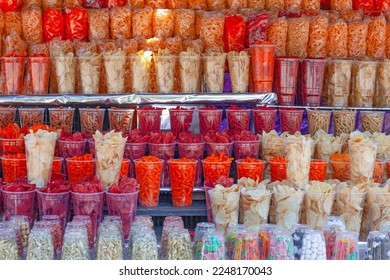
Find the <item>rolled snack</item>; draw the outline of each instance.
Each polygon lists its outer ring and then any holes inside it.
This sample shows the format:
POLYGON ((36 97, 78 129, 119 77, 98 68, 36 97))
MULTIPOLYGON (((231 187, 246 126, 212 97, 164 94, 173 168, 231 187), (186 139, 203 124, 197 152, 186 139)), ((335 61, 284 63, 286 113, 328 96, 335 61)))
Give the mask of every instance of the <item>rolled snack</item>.
POLYGON ((101 63, 101 56, 96 53, 86 52, 79 55, 79 63, 81 82, 82 94, 99 94, 99 83, 101 63))
POLYGON ((377 147, 371 139, 358 137, 354 138, 351 137, 351 139, 349 142, 350 167, 351 173, 351 180, 353 184, 357 184, 371 181, 373 174, 377 151, 377 147))
POLYGON ((334 111, 333 114, 334 130, 334 134, 337 136, 341 135, 342 133, 349 134, 355 130, 356 115, 356 111, 342 110, 340 111, 334 111))
POLYGON ((287 180, 294 182, 298 186, 302 186, 309 181, 310 163, 312 153, 311 146, 314 141, 310 138, 301 137, 293 141, 288 141, 285 146, 287 163, 287 171, 286 169, 287 180))
POLYGON ((304 196, 304 192, 300 189, 296 189, 287 185, 279 184, 273 187, 273 196, 275 207, 275 222, 278 226, 280 228, 292 234, 295 225, 299 223, 301 209, 303 201, 304 196))
POLYGON ((145 93, 149 91, 150 72, 151 68, 152 60, 152 51, 140 51, 131 56, 131 61, 132 77, 131 75, 132 83, 132 93, 145 93))
POLYGON ((306 194, 305 207, 306 211, 307 223, 312 229, 318 230, 322 230, 324 224, 328 217, 331 213, 336 192, 333 190, 335 186, 325 182, 313 181, 311 183, 305 186, 306 194))
POLYGON ((50 180, 52 164, 53 160, 57 137, 57 133, 39 129, 36 133, 31 132, 24 137, 25 141, 27 160, 26 158, 28 181, 32 184, 36 184, 37 189, 45 187, 46 183, 50 180))
POLYGON ((352 66, 353 60, 331 60, 328 66, 328 94, 331 99, 331 106, 335 106, 346 107, 348 106, 348 101, 350 92, 351 76, 352 70, 352 66))
POLYGON ((329 131, 330 122, 331 116, 331 111, 317 110, 306 109, 309 126, 309 134, 313 135, 319 130, 329 131))
POLYGON ((213 219, 215 225, 217 230, 224 234, 229 224, 238 223, 239 206, 240 192, 238 185, 234 185, 229 188, 225 188, 221 185, 217 184, 213 189, 209 190, 209 194, 213 219))
POLYGON ((228 53, 227 58, 228 56, 228 62, 231 82, 232 84, 232 93, 244 93, 248 91, 249 78, 249 74, 250 58, 246 51, 238 52, 233 51, 228 53))
POLYGON ((367 111, 365 112, 361 112, 360 117, 360 119, 362 126, 363 131, 368 131, 372 133, 377 132, 382 132, 385 114, 385 112, 371 112, 367 111))
POLYGON ((175 62, 175 57, 171 55, 169 50, 165 49, 161 50, 159 48, 157 55, 154 56, 154 63, 156 75, 157 92, 162 93, 172 93, 173 91, 174 80, 175 62))
POLYGON ((380 230, 381 225, 385 223, 390 221, 390 217, 388 214, 390 210, 390 183, 389 179, 384 187, 374 186, 368 189, 367 199, 368 203, 368 209, 370 225, 370 230, 380 230))
POLYGON ((116 133, 113 130, 103 136, 100 131, 96 131, 96 133, 92 136, 95 140, 96 168, 96 174, 105 189, 109 188, 114 183, 118 184, 122 162, 126 140, 128 138, 122 137, 122 132, 116 133))
POLYGON ((150 230, 140 230, 134 237, 133 239, 132 250, 130 253, 131 255, 131 259, 136 260, 157 260, 158 258, 157 239, 154 231, 150 230))
POLYGON ((203 65, 205 76, 206 84, 209 92, 214 93, 223 93, 224 77, 224 73, 226 57, 226 53, 218 53, 214 52, 204 56, 203 65))
POLYGON ((121 93, 125 93, 125 74, 124 76, 125 71, 125 67, 126 59, 124 53, 121 49, 114 51, 110 51, 103 54, 107 86, 107 92, 110 94, 121 93))
POLYGON ((190 93, 199 92, 200 79, 201 73, 201 58, 198 53, 191 51, 186 52, 181 52, 179 55, 180 75, 181 93, 190 93))

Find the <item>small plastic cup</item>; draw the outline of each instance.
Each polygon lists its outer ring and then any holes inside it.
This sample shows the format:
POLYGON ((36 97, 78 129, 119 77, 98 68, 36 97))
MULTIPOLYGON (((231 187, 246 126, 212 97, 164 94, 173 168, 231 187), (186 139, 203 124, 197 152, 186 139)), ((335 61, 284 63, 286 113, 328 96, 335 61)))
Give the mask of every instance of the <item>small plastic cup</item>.
POLYGON ((204 92, 211 93, 222 93, 224 88, 224 79, 226 60, 226 55, 220 54, 222 55, 207 55, 203 56, 203 70, 204 74, 205 86, 204 92))
POLYGON ((42 124, 44 120, 44 116, 45 108, 20 108, 18 109, 20 120, 20 126, 23 127, 31 127, 36 124, 42 124))
POLYGON ((337 215, 343 217, 345 224, 346 229, 350 231, 358 232, 359 233, 361 229, 362 219, 365 200, 367 192, 341 192, 339 191, 336 196, 336 201, 337 215), (355 209, 352 212, 351 209, 355 209))
POLYGON ((205 194, 206 205, 207 213, 207 222, 209 223, 213 223, 213 218, 212 214, 211 205, 210 197, 208 191, 214 188, 210 187, 204 186, 205 194))
POLYGON ((272 91, 272 86, 274 78, 274 71, 275 49, 275 45, 269 42, 265 42, 260 44, 250 46, 251 52, 252 77, 254 84, 254 92, 259 93, 266 93, 272 91))
POLYGON ((130 133, 132 124, 134 110, 132 109, 122 109, 114 108, 116 109, 109 108, 111 109, 108 109, 109 120, 110 130, 114 130, 126 135, 130 133))
POLYGON ((381 133, 383 129, 383 126, 385 118, 385 112, 365 111, 361 111, 360 114, 360 122, 362 130, 363 131, 367 131, 371 133, 378 132, 376 133, 381 133))
POLYGON ((27 169, 26 158, 13 158, 1 157, 2 169, 2 177, 5 182, 10 183, 14 182, 16 178, 17 179, 23 179, 27 177, 27 169))
POLYGON ((237 174, 237 178, 238 180, 243 177, 249 178, 255 180, 262 181, 265 166, 265 162, 264 161, 256 162, 243 162, 242 159, 238 159, 237 161, 236 159, 237 174))
POLYGON ((155 71, 156 79, 157 92, 162 93, 172 93, 174 88, 175 64, 176 66, 177 57, 168 55, 164 56, 157 55, 153 57, 155 71))
POLYGON ((314 180, 324 182, 326 177, 328 162, 329 161, 323 160, 312 160, 310 163, 310 168, 309 179, 310 181, 314 180))
POLYGON ((120 177, 127 177, 129 173, 130 160, 125 158, 123 158, 122 161, 120 173, 120 177))
POLYGON ((301 130, 302 121, 304 109, 280 109, 279 111, 280 115, 280 119, 282 132, 288 132, 289 134, 293 134, 296 132, 301 130))
POLYGON ((8 107, 0 107, 0 127, 5 127, 10 123, 14 123, 15 121, 16 112, 16 108, 8 107))
POLYGON ((49 78, 50 68, 50 57, 28 57, 28 65, 29 73, 31 81, 32 93, 34 95, 43 95, 48 93, 49 78))
POLYGON ((146 151, 148 143, 144 142, 146 143, 126 143, 125 146, 124 155, 123 157, 128 159, 130 160, 129 165, 129 177, 135 178, 134 160, 142 158, 146 153, 146 151))
POLYGON ((227 115, 228 124, 228 128, 235 133, 239 133, 242 131, 249 131, 250 129, 250 109, 242 110, 238 110, 226 109, 227 115))
POLYGON ((350 162, 334 161, 330 161, 332 173, 333 173, 333 179, 336 179, 342 182, 345 182, 350 180, 350 162))
POLYGON ((191 126, 192 122, 194 109, 182 109, 178 110, 173 109, 169 110, 170 120, 171 130, 173 134, 177 137, 179 136, 181 132, 188 132, 191 126))
POLYGON ((320 104, 323 85, 324 74, 325 68, 325 64, 326 60, 323 58, 307 58, 302 60, 301 67, 301 81, 303 101, 303 106, 319 106, 320 104))
POLYGON ((264 130, 264 132, 269 133, 273 128, 274 130, 276 117, 277 109, 273 108, 263 108, 259 107, 252 110, 253 112, 255 134, 262 134, 264 130))
POLYGON ((229 157, 232 157, 233 147, 233 142, 227 143, 210 143, 206 142, 206 150, 207 156, 209 156, 213 154, 216 155, 220 155, 218 154, 222 153, 229 157))
POLYGON ((355 130, 356 117, 357 113, 356 111, 352 111, 343 110, 339 111, 334 111, 333 114, 333 122, 334 132, 335 136, 340 136, 342 133, 349 134, 355 130))
POLYGON ((23 57, 2 57, 1 59, 2 65, 3 75, 5 83, 4 84, 4 91, 6 95, 17 95, 21 94, 23 81, 25 62, 23 57))
POLYGON ((149 93, 150 75, 152 63, 152 51, 145 51, 140 56, 140 52, 130 56, 130 63, 132 71, 131 72, 131 78, 130 76, 132 87, 132 93, 149 93))
POLYGON ((180 162, 169 160, 168 161, 171 179, 172 198, 172 202, 173 206, 178 207, 186 207, 192 205, 192 194, 194 186, 196 174, 197 160, 193 160, 192 162, 180 162))
POLYGON ((12 139, 10 139, 0 138, 0 155, 2 156, 9 155, 24 154, 25 152, 25 147, 24 138, 12 139))
POLYGON ((311 191, 307 191, 305 195, 305 203, 306 217, 307 223, 311 229, 318 230, 322 230, 328 217, 330 216, 335 198, 336 192, 332 191, 333 192, 326 193, 311 191), (318 205, 314 208, 312 205, 318 205))
POLYGON ((103 125, 105 109, 91 108, 80 108, 79 111, 80 115, 81 129, 81 133, 86 134, 93 135, 96 131, 97 130, 102 131, 103 129, 103 125))
POLYGON ((73 125, 73 120, 74 116, 75 108, 49 108, 48 110, 49 112, 50 126, 54 128, 55 129, 62 129, 69 133, 73 132, 72 131, 73 125))
POLYGON ((386 165, 386 161, 380 160, 376 160, 374 167, 373 176, 372 180, 376 183, 382 184, 384 180, 385 171, 386 165))
POLYGON ((261 140, 255 140, 253 141, 234 141, 233 145, 234 149, 235 159, 244 159, 245 157, 249 157, 258 159, 259 157, 260 148, 261 144, 261 140))
POLYGON ((53 158, 52 169, 52 174, 55 173, 62 173, 63 169, 63 165, 64 159, 61 157, 55 157, 53 158))
POLYGON ((169 159, 174 158, 175 151, 175 147, 176 143, 163 144, 159 144, 149 143, 149 154, 158 158, 164 160, 163 171, 163 175, 161 179, 162 181, 162 187, 170 187, 170 176, 168 162, 169 159))
POLYGON ((162 109, 161 110, 157 109, 151 110, 147 110, 140 108, 137 111, 139 126, 139 128, 142 134, 146 134, 152 132, 159 132, 160 130, 161 123, 162 109))
POLYGON ((95 142, 94 138, 90 138, 88 139, 87 140, 88 145, 88 150, 90 154, 92 154, 95 159, 95 142))
POLYGON ((278 105, 290 106, 295 104, 295 99, 297 91, 298 75, 298 70, 300 61, 299 57, 276 57, 275 60, 275 82, 274 86, 278 99, 278 105))
POLYGON ((88 177, 92 178, 95 174, 95 159, 85 160, 75 160, 70 158, 66 158, 68 180, 71 182, 77 183, 81 181, 83 178, 88 177))
POLYGON ((58 215, 61 221, 62 228, 65 229, 68 219, 69 211, 70 191, 65 192, 61 193, 45 193, 38 190, 37 189, 38 208, 39 212, 39 216, 42 217, 45 215, 58 215))
POLYGON ((195 180, 195 186, 198 187, 201 185, 202 163, 200 162, 203 158, 205 144, 203 143, 178 143, 178 147, 179 157, 182 158, 184 157, 189 159, 193 159, 197 160, 197 164, 195 180))
POLYGON ((287 162, 282 162, 270 160, 269 162, 270 166, 271 180, 273 182, 278 181, 282 181, 287 179, 286 171, 287 169, 287 162))
POLYGON ((24 192, 11 192, 2 190, 3 201, 4 205, 5 217, 5 221, 9 221, 11 216, 18 215, 23 215, 28 217, 30 224, 34 221, 35 217, 34 212, 35 190, 28 191, 24 192))
POLYGON ((199 117, 199 123, 200 133, 203 135, 210 131, 220 131, 223 109, 211 110, 205 110, 199 109, 198 113, 199 117))
POLYGON ((58 140, 60 151, 60 156, 66 159, 69 158, 76 156, 81 156, 85 154, 87 140, 75 141, 70 141, 58 140))
POLYGON ((204 182, 208 181, 212 183, 215 183, 220 176, 230 177, 229 176, 229 174, 231 165, 231 161, 221 162, 205 162, 204 160, 202 161, 203 165, 204 182))
POLYGON ((124 193, 120 194, 112 193, 106 191, 106 198, 109 215, 114 215, 120 217, 122 222, 123 232, 125 242, 127 242, 130 234, 131 226, 135 218, 137 208, 138 192, 130 193, 124 193))

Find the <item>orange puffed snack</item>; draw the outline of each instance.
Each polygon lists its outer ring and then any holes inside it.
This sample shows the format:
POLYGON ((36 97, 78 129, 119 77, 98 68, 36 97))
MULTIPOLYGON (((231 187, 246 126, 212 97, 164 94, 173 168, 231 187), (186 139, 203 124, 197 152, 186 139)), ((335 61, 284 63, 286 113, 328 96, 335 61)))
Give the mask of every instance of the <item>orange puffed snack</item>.
POLYGON ((203 160, 204 177, 204 181, 208 181, 212 183, 216 182, 219 177, 222 176, 229 177, 229 174, 231 163, 233 159, 228 157, 223 153, 220 153, 219 156, 213 154, 207 157, 203 160))
POLYGON ((180 159, 172 159, 168 160, 170 173, 172 194, 172 200, 173 206, 181 207, 190 206, 192 203, 192 193, 195 181, 195 177, 197 164, 197 161, 193 159, 182 158, 180 159))
POLYGON ((86 154, 82 156, 77 156, 66 159, 67 163, 68 178, 70 182, 80 182, 84 177, 88 177, 92 178, 94 176, 95 172, 95 159, 93 159, 93 155, 91 154, 86 154))
POLYGON ((257 180, 261 181, 263 177, 263 174, 265 165, 263 160, 253 158, 249 157, 246 157, 246 158, 236 161, 237 167, 237 178, 239 179, 243 177, 246 177, 255 180, 257 180))
POLYGON ((310 167, 309 180, 312 181, 312 180, 321 181, 321 182, 325 181, 327 166, 327 161, 321 160, 313 160, 312 162, 311 160, 310 167))
POLYGON ((15 179, 22 178, 26 178, 27 176, 27 171, 26 158, 25 154, 17 154, 13 155, 9 154, 11 155, 6 155, 1 159, 2 164, 3 180, 8 183, 11 183, 15 181, 15 179))
POLYGON ((350 178, 350 158, 348 154, 332 154, 330 158, 331 166, 333 173, 333 179, 337 179, 343 182, 344 181, 348 181, 350 178))
POLYGON ((277 181, 282 181, 287 179, 286 172, 287 165, 287 161, 285 158, 281 157, 277 157, 275 158, 271 158, 269 161, 270 165, 271 179, 272 182, 277 181))
POLYGON ((127 159, 123 159, 122 161, 120 173, 120 177, 126 177, 128 175, 129 169, 129 160, 127 159))

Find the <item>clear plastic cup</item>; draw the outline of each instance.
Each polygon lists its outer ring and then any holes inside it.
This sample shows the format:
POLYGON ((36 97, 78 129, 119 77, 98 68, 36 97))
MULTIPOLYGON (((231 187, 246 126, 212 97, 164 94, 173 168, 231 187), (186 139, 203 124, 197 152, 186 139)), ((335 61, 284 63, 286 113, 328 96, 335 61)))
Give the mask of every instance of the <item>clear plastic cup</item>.
POLYGON ((287 179, 286 171, 287 169, 287 160, 286 162, 282 162, 271 160, 269 162, 270 166, 271 180, 273 182, 278 181, 282 181, 287 179))
POLYGON ((149 154, 158 158, 164 160, 163 171, 163 175, 161 179, 162 181, 162 187, 170 187, 170 178, 168 162, 169 159, 174 158, 175 150, 176 143, 163 144, 159 144, 149 143, 149 154))
POLYGON ((214 232, 216 229, 214 224, 210 222, 201 222, 196 224, 196 226, 194 236, 194 247, 193 245, 194 253, 194 259, 198 260, 202 259, 201 258, 202 240, 205 233, 210 232, 214 232))
POLYGON ((76 85, 76 63, 77 65, 76 59, 72 53, 68 53, 62 56, 56 56, 52 58, 52 62, 54 66, 55 73, 57 81, 58 91, 59 94, 74 94, 76 85))
POLYGON ((81 229, 86 230, 89 247, 91 250, 94 246, 95 239, 94 236, 94 231, 93 231, 91 219, 89 215, 75 215, 72 220, 72 222, 67 223, 67 228, 72 229, 81 229))
POLYGON ((353 184, 357 184, 365 182, 368 182, 372 180, 375 165, 375 161, 377 150, 376 143, 372 142, 364 143, 358 142, 354 142, 350 140, 348 144, 350 159, 350 169, 351 181, 353 184))
POLYGON ((234 252, 232 258, 234 260, 258 260, 259 258, 259 249, 257 237, 257 233, 251 232, 252 231, 247 231, 238 232, 235 244, 234 252))
POLYGON ((180 79, 181 93, 189 93, 200 92, 201 79, 202 69, 202 60, 200 55, 191 55, 187 53, 182 52, 179 56, 179 63, 180 67, 179 70, 180 79))
POLYGON ((43 95, 48 93, 49 78, 50 68, 50 57, 28 57, 28 65, 29 73, 31 81, 31 89, 33 95, 43 95))
POLYGON ((175 76, 174 78, 175 72, 175 68, 177 57, 168 55, 164 56, 156 55, 153 59, 154 63, 156 78, 157 92, 162 93, 172 93, 173 91, 175 76))
POLYGON ((20 126, 23 127, 31 127, 36 124, 42 124, 44 120, 44 116, 45 108, 20 108, 18 109, 20 120, 20 126))
POLYGON ((384 180, 385 174, 386 165, 386 161, 380 160, 376 160, 375 162, 373 174, 373 178, 372 178, 375 183, 377 183, 382 184, 384 180))
POLYGON ((106 198, 109 215, 115 215, 120 217, 122 222, 123 229, 124 239, 127 243, 130 234, 131 226, 135 218, 137 208, 138 192, 130 193, 124 193, 120 194, 112 193, 106 191, 106 198))
POLYGON ((199 117, 199 123, 200 133, 203 135, 210 131, 220 131, 223 109, 211 110, 205 110, 199 109, 198 113, 199 117))
POLYGON ((324 182, 326 177, 328 162, 329 161, 323 160, 311 160, 310 164, 310 168, 309 179, 310 181, 314 180, 324 182))
POLYGON ((0 107, 0 127, 5 127, 10 123, 14 123, 15 121, 16 112, 16 108, 8 107, 0 107))
MULTIPOLYGON (((77 74, 80 80, 81 88, 81 94, 99 94, 99 87, 101 71, 103 71, 102 66, 102 61, 101 56, 94 55, 91 53, 87 54, 85 53, 80 57, 78 57, 78 72, 77 74)), ((101 73, 105 75, 105 72, 101 73)))
POLYGON ((75 108, 49 108, 48 110, 49 112, 50 126, 54 128, 55 129, 62 129, 69 133, 73 132, 72 131, 73 125, 73 120, 74 116, 75 108))
POLYGON ((281 109, 279 110, 280 116, 280 120, 282 132, 288 132, 289 134, 293 134, 296 132, 301 130, 302 121, 304 109, 291 109, 289 110, 285 109, 281 109))
POLYGON ((156 109, 152 110, 147 110, 140 108, 137 111, 137 112, 139 127, 140 130, 143 135, 152 132, 159 132, 160 130, 161 123, 162 109, 160 110, 156 109))
POLYGON ((322 230, 329 215, 330 217, 335 198, 336 192, 324 193, 311 191, 307 191, 305 197, 306 217, 307 223, 311 229, 318 230, 322 230))
POLYGON ((203 56, 203 69, 205 84, 205 92, 212 93, 222 93, 223 91, 226 60, 226 54, 208 55, 203 56))
POLYGON ((362 192, 338 191, 336 198, 336 202, 337 214, 343 218, 345 223, 346 230, 353 231, 359 233, 361 228, 364 205, 365 200, 367 192, 362 192))
POLYGON ((351 94, 353 98, 354 104, 348 104, 357 107, 371 108, 373 107, 377 77, 377 71, 378 61, 374 60, 354 60, 352 71, 352 92, 351 94))
POLYGON ((86 134, 93 135, 96 131, 97 130, 102 131, 103 129, 103 125, 105 109, 91 108, 79 108, 81 127, 81 133, 86 134))
POLYGON ((229 173, 231 165, 231 161, 221 162, 205 162, 204 160, 202 161, 203 165, 204 182, 209 181, 214 184, 220 176, 222 176, 229 177, 229 173))
POLYGON ((275 60, 275 91, 277 95, 278 99, 278 104, 288 106, 295 104, 295 97, 297 92, 298 74, 298 70, 300 61, 299 57, 276 57, 275 60))
POLYGON ((228 128, 235 133, 239 133, 242 131, 249 131, 250 129, 250 109, 242 110, 238 110, 226 109, 228 124, 228 128))
POLYGON ((323 233, 320 231, 312 230, 310 230, 305 233, 303 240, 302 252, 300 260, 326 260, 326 248, 325 239, 323 233))
POLYGON ((61 173, 66 171, 64 170, 63 172, 63 168, 64 160, 62 157, 55 157, 53 158, 52 169, 52 174, 55 173, 61 173))
POLYGON ((132 124, 134 109, 125 109, 112 108, 108 109, 109 120, 110 130, 114 130, 126 135, 130 133, 132 124))
POLYGON ((12 139, 10 139, 0 138, 0 154, 1 156, 10 155, 24 154, 25 152, 25 147, 24 138, 12 139))
POLYGON ((249 157, 258 159, 259 157, 260 148, 261 144, 261 140, 256 140, 252 141, 234 141, 234 149, 235 159, 244 159, 245 157, 249 157))
POLYGON ((4 86, 4 91, 6 95, 17 95, 21 94, 23 81, 25 62, 23 57, 2 57, 1 59, 3 76, 5 81, 4 86))
POLYGON ((264 161, 256 162, 243 162, 242 159, 238 159, 237 161, 236 159, 237 175, 237 179, 239 179, 243 177, 249 178, 255 180, 262 181, 263 179, 264 170, 265 166, 265 162, 264 161))
POLYGON ((348 107, 348 101, 351 89, 351 77, 353 60, 339 59, 333 59, 326 62, 329 75, 328 82, 327 93, 331 100, 331 106, 340 107, 348 107))
POLYGON ((303 101, 302 105, 307 106, 319 106, 320 104, 323 85, 324 74, 325 68, 325 64, 326 60, 323 58, 307 58, 302 60, 301 67, 301 81, 303 101))
POLYGON ((266 93, 272 91, 272 86, 274 78, 274 70, 275 50, 275 46, 274 44, 263 42, 265 43, 250 46, 251 52, 252 77, 254 84, 254 92, 259 93, 266 93))
POLYGON ((58 140, 60 151, 60 156, 66 159, 69 158, 77 156, 83 156, 85 153, 87 141, 88 140, 74 141, 58 140))
POLYGON ((10 217, 14 215, 23 215, 27 216, 30 223, 34 222, 35 216, 34 209, 35 194, 35 190, 23 192, 10 192, 3 189, 2 192, 4 206, 5 216, 6 221, 10 220, 10 217))
POLYGON ((95 159, 95 142, 94 138, 91 138, 87 139, 88 146, 88 150, 91 155, 92 153, 92 155, 95 159))
POLYGON ((227 143, 210 143, 206 142, 206 150, 207 156, 209 156, 213 154, 216 155, 220 155, 218 154, 222 153, 229 157, 232 157, 233 147, 233 142, 227 143))
POLYGON ((328 133, 330 125, 331 117, 331 111, 317 110, 306 109, 307 114, 307 118, 309 127, 309 135, 310 133, 313 137, 314 136, 316 132, 320 129, 324 130, 327 134, 328 133))
POLYGON ((334 111, 333 114, 333 120, 334 132, 335 136, 340 136, 342 133, 349 134, 355 130, 356 117, 357 111, 352 111, 342 110, 340 111, 334 111))
POLYGON ((172 160, 168 160, 169 167, 171 180, 172 198, 172 202, 173 206, 180 207, 186 207, 192 205, 192 194, 194 186, 196 174, 197 160, 194 160, 190 162, 179 162, 172 160))
POLYGON ((146 51, 141 54, 137 53, 130 57, 131 69, 132 69, 131 74, 132 93, 148 93, 149 91, 150 76, 152 63, 152 51, 146 51))
POLYGON ((135 178, 134 160, 139 159, 145 156, 148 143, 144 142, 146 143, 126 143, 125 146, 124 155, 123 157, 128 159, 130 160, 129 165, 129 177, 135 178))
POLYGON ((13 158, 1 157, 2 173, 2 177, 4 181, 4 182, 11 183, 15 181, 15 179, 25 179, 27 176, 27 169, 26 158, 13 158))
POLYGON ((382 133, 385 116, 385 112, 365 111, 361 111, 360 114, 360 122, 362 131, 367 131, 371 133, 377 132, 382 133))
POLYGON ((289 193, 273 192, 274 205, 275 209, 275 222, 278 227, 282 230, 291 234, 296 224, 298 224, 300 219, 302 207, 303 207, 304 194, 301 190, 293 193, 289 193))
POLYGON ((191 126, 192 122, 194 109, 182 109, 178 110, 173 109, 169 110, 170 120, 171 130, 173 134, 177 137, 179 136, 181 132, 188 132, 191 126))
POLYGON ((182 158, 184 157, 197 160, 197 164, 195 180, 195 186, 198 187, 201 185, 202 165, 201 161, 203 158, 205 144, 203 143, 178 143, 178 147, 179 157, 182 158))
POLYGON ((277 109, 273 108, 256 108, 251 111, 253 111, 253 115, 255 134, 262 134, 264 130, 264 132, 269 133, 273 128, 274 130, 276 117, 277 109))
POLYGON ((77 160, 69 158, 66 159, 67 168, 67 172, 68 180, 71 182, 77 183, 81 181, 84 177, 91 178, 95 175, 95 159, 85 160, 77 160))

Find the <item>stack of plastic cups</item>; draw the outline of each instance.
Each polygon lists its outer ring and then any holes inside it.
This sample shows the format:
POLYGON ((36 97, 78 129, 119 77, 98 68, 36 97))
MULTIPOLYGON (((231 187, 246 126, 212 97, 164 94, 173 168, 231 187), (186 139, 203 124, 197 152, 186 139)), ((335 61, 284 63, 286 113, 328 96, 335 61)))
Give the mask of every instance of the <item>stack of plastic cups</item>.
POLYGON ((275 60, 275 82, 274 86, 278 99, 278 105, 285 105, 289 106, 294 105, 297 91, 298 75, 298 70, 300 61, 299 57, 277 57, 275 60))
POLYGON ((260 44, 250 46, 251 50, 251 55, 252 75, 254 92, 259 93, 267 93, 272 92, 272 89, 274 77, 274 71, 275 49, 275 45, 269 42, 264 42, 260 44))
POLYGON ((325 67, 325 58, 307 58, 302 61, 301 68, 301 82, 303 101, 303 106, 320 106, 321 96, 322 92, 324 75, 325 67))

